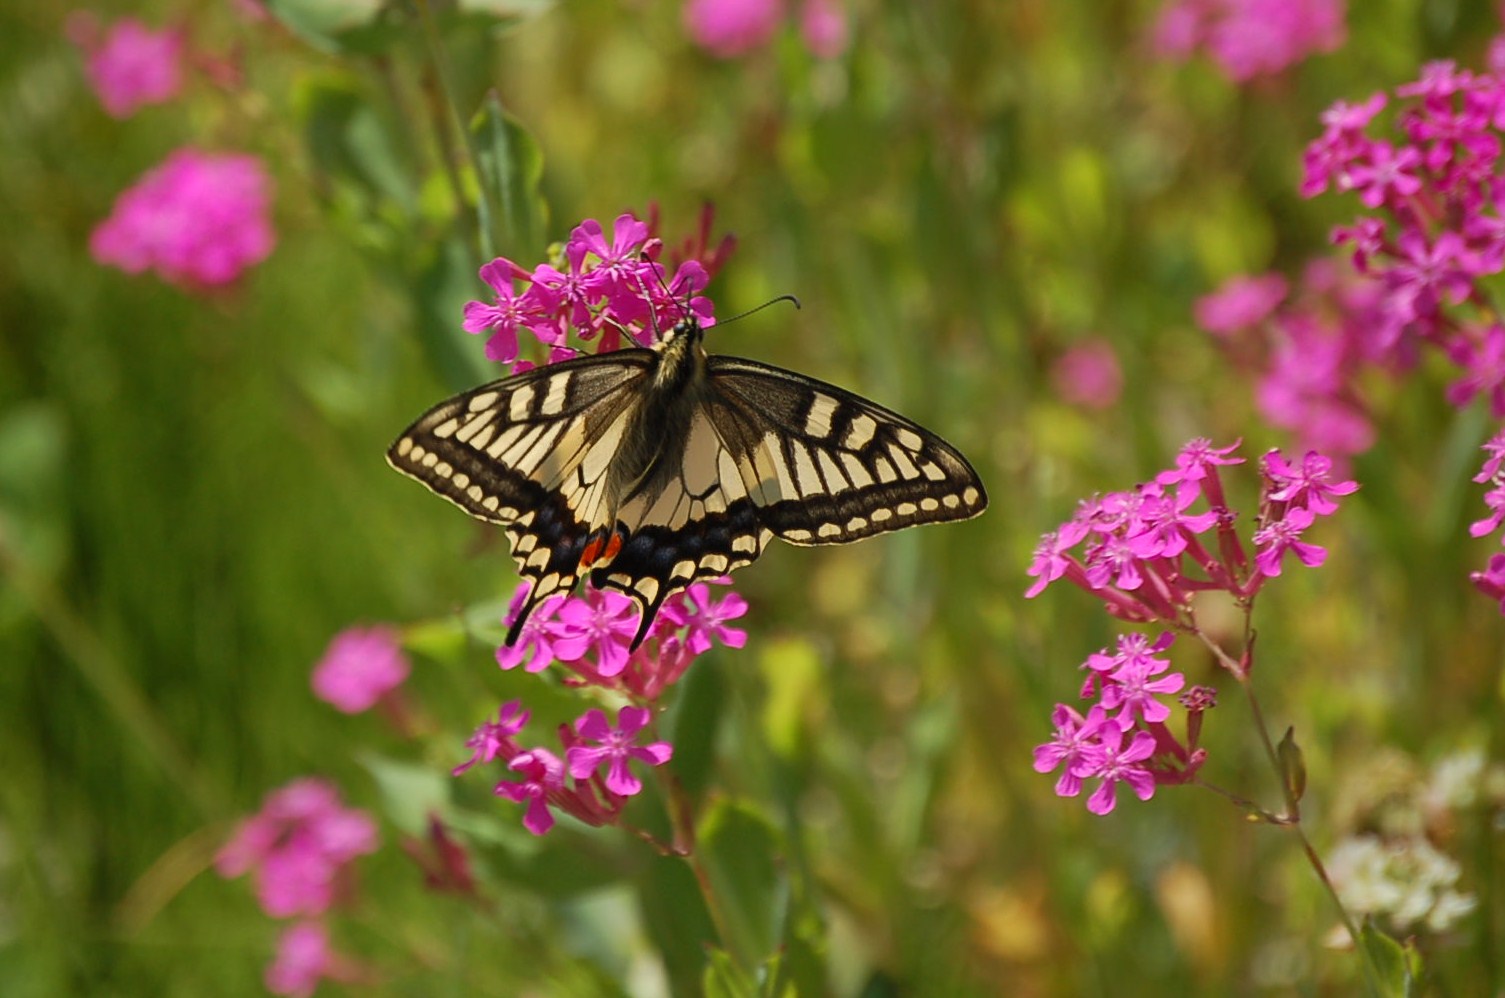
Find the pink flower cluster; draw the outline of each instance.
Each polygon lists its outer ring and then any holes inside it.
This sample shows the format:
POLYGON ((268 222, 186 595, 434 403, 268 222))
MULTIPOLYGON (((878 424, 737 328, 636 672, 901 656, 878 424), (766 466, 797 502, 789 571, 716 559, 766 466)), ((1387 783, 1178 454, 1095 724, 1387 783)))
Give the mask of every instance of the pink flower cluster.
POLYGON ((396 632, 391 627, 379 625, 367 628, 351 627, 335 636, 311 674, 311 685, 316 696, 343 712, 352 714, 367 711, 406 680, 410 670, 410 665, 400 646, 396 632))
MULTIPOLYGON (((784 0, 688 0, 683 10, 683 19, 687 32, 696 43, 713 55, 726 59, 738 57, 767 44, 777 32, 785 18, 784 0)), ((849 38, 845 13, 834 0, 803 0, 799 20, 800 33, 810 51, 819 58, 837 58, 845 49, 849 38)))
POLYGON ((98 262, 115 266, 132 275, 154 269, 162 279, 193 291, 225 286, 270 254, 275 241, 270 219, 271 182, 259 159, 248 155, 210 153, 191 148, 178 149, 118 198, 109 217, 90 236, 90 252, 98 262))
MULTIPOLYGON (((1505 428, 1498 432, 1482 448, 1488 455, 1479 473, 1474 476, 1474 482, 1491 486, 1484 496, 1484 503, 1490 511, 1489 515, 1471 524, 1469 533, 1474 537, 1482 537, 1498 531, 1505 522, 1505 428)), ((1505 615, 1505 554, 1498 553, 1490 557, 1485 571, 1470 573, 1470 579, 1479 591, 1500 603, 1501 612, 1505 615)))
MULTIPOLYGON (((1234 528, 1235 514, 1228 506, 1219 468, 1243 463, 1235 445, 1219 448, 1200 438, 1183 447, 1174 466, 1129 492, 1111 492, 1082 502, 1073 518, 1043 537, 1027 574, 1036 579, 1025 595, 1034 598, 1052 582, 1064 579, 1103 600, 1108 614, 1135 623, 1161 623, 1192 634, 1197 629, 1193 600, 1198 593, 1216 589, 1246 602, 1282 572, 1287 554, 1309 568, 1323 564, 1327 552, 1303 538, 1318 517, 1335 513, 1339 498, 1357 490, 1357 483, 1336 479, 1330 459, 1310 451, 1297 464, 1272 449, 1260 461, 1262 489, 1251 554, 1234 528)), ((1194 686, 1179 698, 1187 713, 1187 737, 1178 740, 1166 726, 1171 710, 1160 698, 1182 691, 1186 680, 1157 655, 1170 646, 1174 636, 1168 631, 1152 642, 1139 634, 1120 637, 1115 653, 1104 650, 1088 657, 1081 697, 1097 700, 1084 714, 1064 704, 1054 711, 1055 739, 1036 750, 1035 769, 1045 773, 1065 765, 1056 793, 1075 797, 1089 777, 1102 781, 1087 803, 1092 812, 1105 815, 1115 807, 1117 784, 1126 783, 1140 799, 1149 799, 1156 785, 1189 781, 1206 757, 1198 746, 1202 713, 1212 705, 1212 691, 1194 686)))
POLYGON ((1396 141, 1368 136, 1368 129, 1389 101, 1381 92, 1354 106, 1340 101, 1321 116, 1326 131, 1306 149, 1302 193, 1310 197, 1329 189, 1353 193, 1368 212, 1333 233, 1334 242, 1349 246, 1355 269, 1375 284, 1366 352, 1409 367, 1426 345, 1438 348, 1462 373, 1445 391, 1449 403, 1461 407, 1484 395, 1496 417, 1505 416, 1505 331, 1479 282, 1505 269, 1505 215, 1500 211, 1502 131, 1505 127, 1505 75, 1473 73, 1450 62, 1428 63, 1418 81, 1397 87, 1396 141))
POLYGON ((1152 45, 1159 55, 1184 60, 1200 49, 1206 52, 1232 81, 1241 83, 1277 73, 1315 53, 1334 51, 1344 43, 1346 35, 1342 0, 1172 0, 1161 10, 1152 32, 1152 45))
POLYGON ((485 722, 465 744, 474 751, 471 758, 453 771, 458 776, 473 766, 501 759, 518 777, 496 783, 494 794, 526 805, 523 826, 536 835, 546 834, 555 824, 551 806, 594 826, 616 823, 628 799, 644 789, 640 779, 627 768, 632 759, 655 767, 672 759, 672 746, 661 740, 638 746, 638 736, 651 720, 652 712, 648 707, 627 706, 620 709, 615 729, 600 709, 589 710, 571 726, 562 725, 558 732, 565 751, 564 759, 544 747, 523 748, 516 740, 531 716, 517 700, 502 705, 496 722, 485 722))
POLYGON ((173 29, 154 31, 136 18, 124 17, 103 31, 93 15, 86 12, 76 12, 68 19, 67 30, 72 40, 86 56, 86 74, 107 113, 118 119, 128 118, 143 106, 171 101, 179 94, 183 84, 182 62, 183 32, 173 29))
MULTIPOLYGON (((469 333, 491 332, 484 349, 489 360, 513 365, 519 355, 518 331, 524 328, 549 350, 549 363, 575 356, 578 351, 566 343, 570 331, 584 341, 598 340, 598 353, 618 349, 623 332, 638 345, 651 345, 659 332, 673 326, 687 307, 704 326, 714 324, 711 301, 695 293, 703 290, 723 256, 720 252, 710 255, 711 267, 695 257, 680 263, 671 281, 664 283, 664 268, 657 261, 664 248, 647 223, 626 212, 615 220, 610 240, 597 220, 588 218, 573 230, 559 261, 537 265, 531 272, 502 257, 483 266, 479 276, 495 292, 492 302, 471 301, 465 306, 463 328, 469 333)), ((533 365, 523 360, 512 367, 515 373, 533 365)))
MULTIPOLYGON (((582 597, 559 595, 545 602, 527 621, 516 645, 497 648, 498 663, 504 670, 523 665, 528 672, 539 672, 557 661, 576 676, 573 682, 608 688, 643 701, 655 700, 684 673, 692 661, 718 643, 735 648, 744 647, 747 633, 727 624, 747 613, 746 601, 733 591, 718 600, 712 597, 709 583, 699 582, 669 598, 662 607, 645 642, 634 652, 629 651, 639 623, 635 603, 616 591, 587 589, 582 597)), ((506 621, 509 627, 528 593, 526 582, 515 593, 506 621)))
POLYGON ((1083 699, 1098 698, 1085 715, 1065 704, 1057 704, 1051 719, 1057 730, 1052 740, 1035 748, 1034 769, 1042 774, 1063 768, 1054 790, 1060 797, 1077 797, 1086 779, 1100 780, 1086 807, 1094 814, 1104 815, 1114 810, 1118 784, 1124 783, 1143 801, 1151 798, 1157 785, 1186 783, 1206 760, 1206 751, 1197 746, 1201 714, 1215 704, 1215 694, 1207 687, 1194 687, 1179 699, 1188 712, 1188 733, 1185 742, 1175 737, 1165 723, 1172 712, 1161 698, 1182 691, 1186 678, 1180 673, 1168 672, 1170 661, 1155 655, 1169 647, 1175 637, 1167 631, 1152 643, 1142 635, 1120 635, 1114 654, 1104 649, 1088 657, 1083 666, 1089 672, 1081 694, 1083 699))
POLYGON ((1340 461, 1369 449, 1376 433, 1360 388, 1361 376, 1379 370, 1397 374, 1407 366, 1404 358, 1385 352, 1373 333, 1380 319, 1382 288, 1367 279, 1343 276, 1333 260, 1316 260, 1307 267, 1298 293, 1287 301, 1290 286, 1280 274, 1235 278, 1196 303, 1195 314, 1200 325, 1218 337, 1235 364, 1256 373, 1255 403, 1264 418, 1273 425, 1293 432, 1298 448, 1318 450, 1340 461))
POLYGON ((1323 563, 1325 550, 1300 539, 1317 517, 1337 510, 1336 499, 1358 489, 1353 481, 1334 481, 1332 461, 1316 452, 1309 452, 1295 465, 1273 449, 1261 458, 1263 485, 1252 559, 1233 527, 1235 515, 1227 506, 1218 467, 1243 463, 1244 458, 1232 456, 1239 444, 1217 449, 1207 439, 1195 439, 1182 448, 1175 466, 1129 492, 1112 492, 1083 501, 1073 518, 1042 538, 1027 574, 1036 579, 1024 595, 1031 598, 1062 577, 1103 599, 1110 615, 1133 622, 1164 621, 1191 628, 1190 605, 1195 593, 1216 588, 1243 599, 1258 593, 1267 579, 1279 576, 1287 553, 1311 568, 1323 563), (1215 543, 1210 550, 1199 536, 1215 529, 1215 543), (1205 497, 1208 509, 1193 513, 1190 508, 1205 497))
MULTIPOLYGON (((740 649, 747 633, 728 624, 746 612, 746 602, 734 592, 715 600, 707 583, 697 583, 665 602, 646 641, 635 651, 629 651, 638 626, 635 604, 617 592, 587 589, 583 596, 557 596, 545 602, 528 620, 516 645, 498 647, 497 661, 504 670, 523 665, 528 672, 540 672, 556 662, 573 674, 565 683, 600 687, 641 703, 653 703, 681 677, 695 659, 717 643, 740 649)), ((530 716, 516 701, 503 706, 497 722, 487 722, 467 743, 473 757, 455 770, 455 774, 499 758, 523 778, 497 784, 496 794, 529 805, 523 824, 536 834, 544 834, 554 822, 546 807, 550 804, 592 825, 615 823, 627 800, 641 791, 641 782, 625 767, 630 758, 658 766, 671 758, 672 746, 661 742, 638 748, 632 742, 653 716, 648 706, 623 707, 615 731, 597 709, 560 731, 565 760, 544 748, 524 749, 513 739, 530 716), (600 748, 586 748, 580 739, 600 742, 600 748), (610 767, 604 779, 595 772, 604 763, 610 767), (567 786, 566 773, 575 781, 567 786)), ((528 591, 526 582, 516 592, 506 622, 510 626, 528 591)))
POLYGON ((331 950, 326 926, 315 920, 327 914, 336 902, 348 896, 352 884, 350 864, 358 856, 376 850, 376 825, 365 812, 344 807, 335 786, 317 778, 302 778, 267 795, 261 811, 242 822, 214 859, 217 871, 227 879, 251 873, 259 902, 269 917, 302 919, 285 930, 279 941, 277 957, 267 971, 266 984, 275 994, 311 996, 321 978, 352 982, 361 974, 356 964, 331 950))

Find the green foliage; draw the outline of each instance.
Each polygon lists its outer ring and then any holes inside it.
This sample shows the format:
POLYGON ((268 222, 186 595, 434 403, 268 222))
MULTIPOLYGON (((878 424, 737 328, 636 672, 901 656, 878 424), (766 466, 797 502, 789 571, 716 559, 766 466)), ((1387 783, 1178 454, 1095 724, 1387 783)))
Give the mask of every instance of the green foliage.
MULTIPOLYGON (((1237 88, 1205 65, 1154 62, 1143 39, 1157 3, 852 3, 853 46, 839 60, 814 60, 790 30, 743 60, 715 61, 685 40, 679 3, 267 0, 273 21, 240 21, 221 6, 146 4, 148 21, 190 16, 194 46, 224 59, 242 53, 243 86, 196 79, 179 103, 110 120, 88 91, 57 4, 20 0, 0 13, 0 550, 0 995, 258 995, 276 932, 245 886, 213 874, 214 851, 267 791, 305 774, 323 774, 382 821, 382 852, 362 860, 335 942, 372 970, 361 994, 822 995, 1499 993, 1505 986, 1505 909, 1498 830, 1482 807, 1427 831, 1446 843, 1480 909, 1453 930, 1404 945, 1367 923, 1356 955, 1324 945, 1338 917, 1293 837, 1194 787, 1169 788, 1097 820, 1029 768, 1054 703, 1073 696, 1082 659, 1117 633, 1101 608, 1076 591, 1022 600, 1030 548, 1084 496, 1144 480, 1189 437, 1245 438, 1248 453, 1288 443, 1254 413, 1250 376, 1230 367, 1192 322, 1191 303, 1235 272, 1298 271, 1351 209, 1298 198, 1299 157, 1323 107, 1408 80, 1429 57, 1479 62, 1495 19, 1480 3, 1353 2, 1348 46, 1255 87, 1237 88), (492 252, 532 264, 579 219, 661 207, 665 232, 689 235, 706 200, 740 246, 710 289, 723 316, 793 291, 804 309, 766 312, 709 334, 710 350, 767 360, 854 388, 943 433, 976 461, 995 503, 984 519, 815 552, 777 546, 736 579, 751 603, 746 650, 721 649, 696 662, 658 727, 675 746, 672 779, 632 804, 620 829, 566 822, 538 840, 481 769, 452 780, 465 737, 505 699, 526 699, 538 731, 573 721, 586 703, 557 681, 496 669, 492 655, 515 576, 500 540, 388 471, 381 456, 403 424, 445 394, 499 375, 459 319, 492 252), (277 252, 233 290, 203 298, 92 263, 87 238, 119 192, 178 143, 255 151, 277 173, 277 252), (308 670, 342 627, 391 620, 415 661, 404 718, 341 715, 309 695, 308 670), (1101 412, 1067 405, 1049 380, 1054 361, 1089 336, 1108 340, 1124 367, 1125 394, 1101 412), (476 893, 428 890, 420 865, 434 818, 467 847, 476 893)), ((1374 394, 1380 442, 1355 465, 1364 490, 1321 530, 1330 558, 1320 572, 1290 572, 1261 597, 1259 683, 1272 724, 1303 732, 1275 750, 1318 852, 1364 824, 1358 797, 1388 792, 1376 759, 1421 765, 1469 746, 1500 758, 1505 624, 1465 581, 1490 553, 1466 528, 1483 510, 1471 476, 1490 419, 1442 403, 1443 371, 1425 370, 1374 394)), ((1259 815, 1282 807, 1234 683, 1178 644, 1177 669, 1225 689, 1202 734, 1216 782, 1256 794, 1259 815)))

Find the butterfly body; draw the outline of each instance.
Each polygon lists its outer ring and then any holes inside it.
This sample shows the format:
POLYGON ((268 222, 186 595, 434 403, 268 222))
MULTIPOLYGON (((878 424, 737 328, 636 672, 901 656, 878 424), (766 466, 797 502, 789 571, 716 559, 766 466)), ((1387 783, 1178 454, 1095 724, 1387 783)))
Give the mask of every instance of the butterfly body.
POLYGON ((645 638, 663 601, 698 579, 722 576, 755 560, 773 536, 798 545, 843 543, 914 524, 966 519, 983 512, 987 496, 974 470, 952 446, 902 416, 834 386, 753 361, 705 354, 699 322, 687 319, 675 325, 653 349, 628 349, 569 360, 494 382, 447 400, 420 417, 387 452, 390 464, 478 518, 504 525, 520 572, 533 586, 507 637, 515 643, 529 614, 549 596, 570 590, 587 573, 594 587, 619 590, 640 605, 641 620, 634 647, 645 638))

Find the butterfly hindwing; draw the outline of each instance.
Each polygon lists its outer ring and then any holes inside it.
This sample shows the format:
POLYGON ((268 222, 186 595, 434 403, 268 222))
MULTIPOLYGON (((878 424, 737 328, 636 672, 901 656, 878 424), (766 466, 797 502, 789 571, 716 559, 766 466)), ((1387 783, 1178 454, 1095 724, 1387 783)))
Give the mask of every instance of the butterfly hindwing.
POLYGON ((739 469, 763 525, 782 540, 801 545, 838 544, 917 524, 963 520, 980 514, 988 499, 979 477, 963 456, 941 438, 902 416, 843 389, 781 369, 742 359, 718 356, 709 358, 710 412, 739 469))

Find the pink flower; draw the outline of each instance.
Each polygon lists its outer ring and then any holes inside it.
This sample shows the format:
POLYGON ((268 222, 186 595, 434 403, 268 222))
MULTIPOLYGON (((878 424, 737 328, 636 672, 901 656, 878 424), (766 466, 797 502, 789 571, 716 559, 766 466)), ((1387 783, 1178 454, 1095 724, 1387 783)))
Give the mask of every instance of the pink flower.
POLYGON ((528 805, 523 820, 524 827, 534 835, 544 835, 556 822, 548 807, 548 798, 551 793, 562 790, 565 770, 563 762, 545 749, 539 748, 520 753, 509 762, 509 768, 522 774, 521 779, 510 782, 504 781, 497 784, 494 790, 495 794, 521 803, 526 801, 528 805))
POLYGON ((626 665, 630 648, 638 628, 638 612, 632 600, 615 591, 588 589, 585 598, 570 598, 558 612, 559 623, 552 649, 557 658, 567 662, 579 660, 592 652, 596 654, 595 670, 601 678, 611 678, 622 672, 626 665))
POLYGON ((368 628, 349 628, 333 639, 312 673, 311 684, 315 695, 345 713, 360 713, 374 706, 384 695, 402 684, 409 674, 410 665, 402 651, 395 631, 386 625, 368 628))
POLYGON ((1068 552, 1087 536, 1089 528, 1085 522, 1069 521, 1056 530, 1043 535, 1034 552, 1034 557, 1026 574, 1037 579, 1025 592, 1025 598, 1033 598, 1041 593, 1051 583, 1061 578, 1075 565, 1080 572, 1080 566, 1068 552))
POLYGON ((635 795, 642 790, 641 781, 628 770, 628 762, 633 758, 652 766, 662 765, 672 757, 672 746, 665 742, 656 742, 643 746, 635 745, 637 736, 651 718, 651 712, 646 708, 629 706, 619 710, 617 729, 613 731, 602 710, 590 710, 577 721, 575 727, 579 736, 599 743, 599 747, 571 746, 566 753, 570 774, 578 780, 590 779, 603 763, 609 766, 604 786, 611 792, 625 797, 635 795))
POLYGON ((1489 397, 1491 415, 1496 418, 1505 417, 1505 326, 1495 323, 1477 333, 1477 338, 1467 335, 1459 337, 1455 344, 1448 349, 1449 356, 1465 373, 1446 388, 1445 395, 1448 402, 1461 409, 1482 393, 1489 397))
POLYGON ((1138 730, 1127 748, 1121 746, 1125 731, 1116 724, 1102 724, 1097 729, 1097 742, 1085 747, 1080 767, 1082 777, 1097 777, 1101 782, 1087 802, 1088 810, 1097 815, 1106 815, 1115 809, 1117 784, 1123 781, 1142 800, 1149 800, 1154 796, 1155 779, 1148 767, 1141 764, 1155 752, 1155 738, 1148 731, 1138 730))
POLYGON ((1226 336, 1255 327, 1268 318, 1285 298, 1289 289, 1286 279, 1275 272, 1258 277, 1240 276, 1228 280, 1215 292, 1198 299, 1194 306, 1194 315, 1199 325, 1210 332, 1226 336))
POLYGON ((1075 797, 1081 792, 1082 780, 1079 771, 1086 757, 1086 750, 1096 743, 1098 730, 1106 723, 1106 715, 1102 708, 1096 706, 1086 719, 1074 709, 1064 704, 1057 704, 1052 715, 1052 722, 1057 729, 1053 741, 1037 746, 1034 751, 1033 769, 1043 774, 1064 766, 1055 787, 1055 793, 1062 797, 1075 797))
POLYGON ((308 778, 294 782, 268 795, 260 812, 244 820, 215 857, 216 870, 226 878, 252 873, 260 905, 273 918, 319 915, 328 910, 336 898, 341 872, 357 856, 376 850, 376 827, 364 812, 343 807, 334 786, 320 779, 308 778))
POLYGON ((127 118, 143 106, 167 102, 175 98, 182 88, 182 31, 172 29, 155 32, 135 18, 124 17, 114 23, 100 41, 98 23, 88 13, 76 13, 68 22, 69 33, 86 55, 86 73, 107 113, 118 119, 127 118))
POLYGON ((275 240, 270 221, 270 181, 258 159, 248 155, 213 154, 186 147, 175 152, 117 199, 111 214, 90 236, 90 252, 98 262, 135 274, 154 269, 161 278, 189 290, 227 285, 270 254, 275 240))
POLYGON ((824 59, 835 59, 845 51, 850 36, 845 13, 834 0, 805 0, 800 12, 800 31, 807 47, 816 57, 824 59))
POLYGON ((688 0, 683 10, 685 28, 694 42, 719 58, 731 58, 742 55, 769 42, 783 19, 783 10, 781 0, 688 0))
POLYGON ((315 992, 320 981, 327 978, 338 982, 353 983, 358 979, 357 969, 349 959, 332 950, 326 927, 321 923, 304 921, 288 926, 279 936, 275 960, 267 969, 264 982, 270 993, 298 998, 310 998, 315 992))
POLYGON ((1505 554, 1496 554, 1490 557, 1486 571, 1471 573, 1469 577, 1471 581, 1480 592, 1489 598, 1499 601, 1501 613, 1505 615, 1505 554))
POLYGON ((473 334, 491 330, 492 334, 484 345, 488 360, 509 364, 518 358, 517 330, 520 326, 537 321, 538 314, 531 296, 516 294, 513 282, 517 279, 528 280, 528 275, 509 260, 498 257, 480 268, 479 276, 494 292, 493 304, 476 301, 467 302, 464 307, 462 329, 473 334))
POLYGON ((473 750, 471 758, 452 770, 452 776, 458 776, 478 764, 484 765, 499 757, 509 761, 521 751, 514 740, 531 718, 530 712, 524 709, 520 701, 514 700, 503 704, 500 708, 496 722, 485 721, 464 744, 473 750))
MULTIPOLYGON (((555 595, 544 600, 527 618, 515 643, 500 645, 496 651, 497 664, 505 671, 522 664, 527 672, 536 673, 545 669, 558 657, 553 646, 560 627, 554 616, 570 597, 555 595)), ((532 587, 532 582, 522 582, 514 592, 504 623, 510 630, 532 587)))
POLYGON ((1230 79, 1242 83, 1259 76, 1275 74, 1315 52, 1332 51, 1343 43, 1345 36, 1342 0, 1173 0, 1162 12, 1152 33, 1153 47, 1161 55, 1172 58, 1185 58, 1198 48, 1204 48, 1230 79))
POLYGON ((1276 450, 1272 449, 1261 459, 1261 469, 1267 481, 1266 498, 1270 501, 1306 509, 1316 515, 1329 515, 1337 510, 1338 505, 1334 498, 1352 494, 1360 487, 1353 480, 1333 481, 1334 473, 1333 461, 1314 451, 1308 451, 1303 457, 1299 467, 1293 466, 1276 450))
POLYGON ((1088 409, 1097 410, 1109 408, 1118 400, 1123 384, 1122 373, 1112 346, 1104 339, 1092 339, 1072 347, 1057 360, 1051 375, 1053 384, 1063 401, 1088 409))
POLYGON ((1252 538, 1257 548, 1256 565, 1263 575, 1271 578, 1278 577, 1282 570, 1281 564, 1285 554, 1292 551, 1306 567, 1319 567, 1324 563, 1326 555, 1325 549, 1300 540, 1302 532, 1314 523, 1315 515, 1307 508, 1298 507, 1287 510, 1285 518, 1270 523, 1255 532, 1252 538))
POLYGON ((742 617, 747 611, 748 606, 745 600, 735 592, 729 592, 722 600, 712 602, 709 584, 702 582, 691 585, 686 592, 686 602, 691 609, 685 613, 685 624, 689 629, 684 641, 693 655, 703 654, 711 648, 714 641, 733 648, 743 648, 748 636, 745 631, 727 626, 727 622, 742 617))

